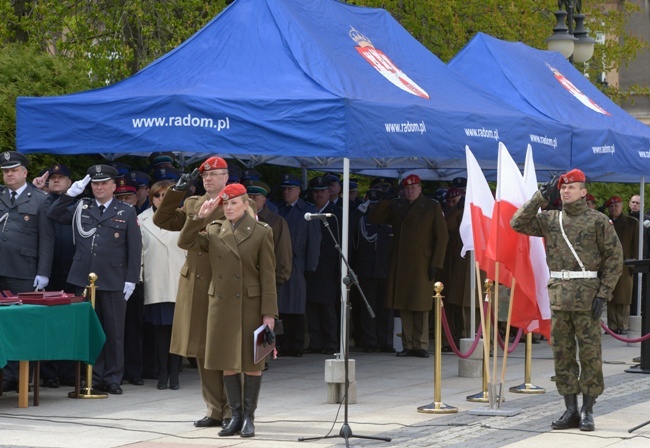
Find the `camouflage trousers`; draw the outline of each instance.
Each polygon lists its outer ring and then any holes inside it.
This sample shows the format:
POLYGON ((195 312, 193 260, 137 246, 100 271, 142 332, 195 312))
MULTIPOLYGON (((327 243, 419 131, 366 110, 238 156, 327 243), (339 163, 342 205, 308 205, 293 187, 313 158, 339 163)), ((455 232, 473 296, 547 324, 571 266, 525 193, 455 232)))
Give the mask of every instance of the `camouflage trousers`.
POLYGON ((604 390, 604 381, 602 369, 602 355, 601 338, 602 334, 599 320, 593 320, 591 311, 560 311, 552 310, 551 341, 554 359, 556 378, 556 386, 560 395, 576 394, 581 393, 593 396, 600 396, 604 390), (579 364, 576 359, 576 355, 579 355, 579 364))

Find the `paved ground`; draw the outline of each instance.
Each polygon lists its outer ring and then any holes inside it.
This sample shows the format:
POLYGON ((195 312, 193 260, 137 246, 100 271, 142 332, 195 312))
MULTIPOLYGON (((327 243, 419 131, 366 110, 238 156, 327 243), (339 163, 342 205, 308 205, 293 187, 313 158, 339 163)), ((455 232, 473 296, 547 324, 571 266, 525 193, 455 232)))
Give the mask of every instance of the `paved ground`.
MULTIPOLYGON (((562 447, 650 447, 650 424, 629 434, 628 430, 650 420, 650 376, 623 372, 640 352, 639 346, 631 347, 608 336, 603 336, 606 390, 595 406, 596 432, 587 433, 576 430, 550 431, 550 422, 563 413, 563 402, 550 379, 553 369, 550 348, 546 343, 533 346, 533 383, 546 389, 546 394, 530 395, 509 393, 508 388, 523 383, 524 350, 523 343, 510 355, 503 390, 506 401, 502 405, 502 410, 521 410, 513 417, 473 415, 468 412, 489 410, 489 405, 467 401, 466 396, 481 392, 481 379, 458 378, 458 358, 452 354, 442 355, 442 403, 459 408, 457 414, 432 414, 417 413, 417 407, 433 402, 434 359, 398 358, 390 354, 350 353, 356 364, 358 403, 349 405, 349 426, 352 434, 392 438, 390 442, 351 437, 349 446, 406 447, 562 447)), ((66 398, 70 388, 41 389, 41 406, 17 409, 17 395, 12 392, 0 397, 0 447, 139 448, 230 447, 322 447, 345 446, 345 440, 338 436, 344 422, 344 406, 327 403, 327 390, 324 380, 324 355, 306 355, 302 358, 284 358, 273 361, 270 370, 265 373, 256 424, 257 436, 251 439, 217 437, 217 428, 197 429, 192 426, 192 421, 202 417, 205 409, 200 396, 197 371, 186 366, 181 375, 181 390, 157 391, 154 379, 141 386, 124 385, 124 395, 97 400, 76 400, 66 398), (334 438, 299 442, 300 437, 320 437, 329 434, 334 438)))

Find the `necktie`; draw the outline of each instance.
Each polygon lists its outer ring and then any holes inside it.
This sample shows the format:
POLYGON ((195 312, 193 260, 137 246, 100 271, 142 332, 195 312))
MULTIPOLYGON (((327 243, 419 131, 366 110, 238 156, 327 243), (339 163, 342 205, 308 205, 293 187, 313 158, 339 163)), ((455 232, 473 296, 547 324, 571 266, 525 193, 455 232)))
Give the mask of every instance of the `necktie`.
POLYGON ((17 194, 17 192, 16 191, 12 191, 11 194, 11 198, 10 200, 12 205, 14 205, 17 194))
POLYGON ((105 210, 105 206, 104 205, 100 205, 100 207, 99 205, 100 215, 104 215, 103 214, 105 210))

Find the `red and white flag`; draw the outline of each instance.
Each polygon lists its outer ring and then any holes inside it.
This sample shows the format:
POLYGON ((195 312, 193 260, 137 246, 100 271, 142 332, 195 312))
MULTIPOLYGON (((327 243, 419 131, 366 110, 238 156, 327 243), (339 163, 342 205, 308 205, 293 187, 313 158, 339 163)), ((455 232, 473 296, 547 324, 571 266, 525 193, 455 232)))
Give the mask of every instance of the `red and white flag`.
POLYGON ((529 331, 540 331, 540 324, 542 317, 537 300, 536 278, 531 259, 530 241, 528 236, 514 231, 510 225, 510 220, 514 214, 532 195, 528 193, 524 180, 518 167, 508 152, 503 142, 499 144, 497 191, 486 255, 486 257, 499 262, 512 274, 516 281, 512 309, 511 325, 529 331))
MULTIPOLYGON (((550 275, 546 260, 545 248, 543 238, 539 237, 530 237, 530 257, 535 276, 536 294, 537 302, 541 317, 541 321, 533 321, 528 331, 538 331, 548 337, 550 342, 550 322, 551 316, 549 295, 548 294, 548 283, 550 275), (535 330, 534 326, 540 329, 535 330)), ((524 182, 526 190, 526 197, 529 198, 538 190, 538 183, 533 159, 532 148, 530 143, 527 148, 526 159, 524 169, 524 182)))
MULTIPOLYGON (((467 182, 464 213, 460 226, 460 234, 463 245, 461 256, 465 257, 467 250, 473 250, 475 254, 475 259, 479 266, 486 274, 487 278, 494 280, 495 276, 495 266, 494 259, 487 258, 487 251, 493 212, 495 201, 486 179, 471 150, 466 145, 467 177, 467 182)), ((506 269, 501 269, 499 276, 502 283, 509 285, 511 280, 509 273, 506 269)))

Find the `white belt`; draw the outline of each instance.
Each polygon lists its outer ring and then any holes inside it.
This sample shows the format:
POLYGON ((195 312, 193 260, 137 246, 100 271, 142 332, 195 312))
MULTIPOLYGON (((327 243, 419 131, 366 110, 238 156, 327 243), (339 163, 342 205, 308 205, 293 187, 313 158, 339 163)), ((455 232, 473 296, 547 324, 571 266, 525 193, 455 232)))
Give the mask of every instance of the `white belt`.
POLYGON ((560 279, 565 280, 583 278, 583 279, 592 278, 597 278, 597 271, 568 271, 564 270, 562 271, 551 271, 550 276, 552 278, 560 279))

